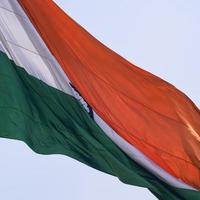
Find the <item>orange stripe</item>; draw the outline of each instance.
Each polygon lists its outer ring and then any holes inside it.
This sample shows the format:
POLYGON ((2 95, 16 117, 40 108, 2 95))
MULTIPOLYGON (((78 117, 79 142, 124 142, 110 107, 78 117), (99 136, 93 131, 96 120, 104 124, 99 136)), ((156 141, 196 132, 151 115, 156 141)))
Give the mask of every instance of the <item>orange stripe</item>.
POLYGON ((196 106, 182 93, 170 84, 151 74, 133 65, 103 45, 76 23, 61 10, 50 0, 19 0, 45 42, 52 53, 56 58, 70 79, 87 101, 100 116, 121 136, 172 175, 197 188, 200 188, 200 112, 196 106))

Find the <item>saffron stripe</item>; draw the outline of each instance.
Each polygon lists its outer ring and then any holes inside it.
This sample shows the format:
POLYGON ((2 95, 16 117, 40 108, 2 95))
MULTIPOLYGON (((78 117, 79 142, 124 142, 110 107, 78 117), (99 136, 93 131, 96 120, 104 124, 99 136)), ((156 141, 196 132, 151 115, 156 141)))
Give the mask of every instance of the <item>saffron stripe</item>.
POLYGON ((199 110, 191 101, 191 100, 173 86, 157 77, 133 65, 103 45, 70 18, 57 6, 52 1, 46 0, 42 1, 36 0, 32 1, 28 0, 19 0, 21 4, 50 50, 60 64, 66 74, 85 99, 102 119, 130 144, 137 148, 137 149, 171 175, 196 188, 200 188, 200 173, 199 169, 200 141, 198 137, 200 130, 200 114, 199 110))

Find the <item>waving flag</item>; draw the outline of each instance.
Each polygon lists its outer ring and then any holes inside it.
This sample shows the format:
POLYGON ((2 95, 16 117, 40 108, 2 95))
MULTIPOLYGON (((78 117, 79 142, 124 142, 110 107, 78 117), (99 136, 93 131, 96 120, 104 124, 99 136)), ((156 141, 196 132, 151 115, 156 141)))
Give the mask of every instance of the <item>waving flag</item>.
POLYGON ((139 186, 146 187, 161 200, 200 200, 200 111, 189 98, 173 86, 161 79, 133 65, 103 45, 69 17, 51 0, 22 0, 16 1, 10 0, 6 1, 0 0, 0 108, 0 136, 25 141, 36 153, 47 154, 64 154, 76 159, 92 167, 117 177, 125 183, 139 186))

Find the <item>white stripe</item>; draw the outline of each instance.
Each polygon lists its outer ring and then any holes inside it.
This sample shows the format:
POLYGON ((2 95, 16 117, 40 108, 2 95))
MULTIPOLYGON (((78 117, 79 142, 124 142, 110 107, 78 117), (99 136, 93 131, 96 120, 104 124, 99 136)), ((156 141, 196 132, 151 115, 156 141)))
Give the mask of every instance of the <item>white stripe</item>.
MULTIPOLYGON (((29 20, 17 2, 12 0, 0 0, 0 50, 4 51, 11 58, 20 66, 25 68, 27 72, 36 77, 40 79, 49 85, 54 87, 68 94, 75 96, 80 102, 80 96, 76 96, 76 94, 71 87, 69 83, 69 80, 56 60, 52 55, 29 20)), ((131 145, 121 137, 110 127, 94 112, 94 118, 96 122, 102 129, 110 139, 118 145, 128 156, 141 165, 149 171, 160 179, 172 186, 179 188, 191 189, 195 189, 172 176, 152 161, 141 152, 131 145)))
POLYGON ((35 29, 16 0, 0 0, 0 44, 1 48, 8 56, 14 60, 16 64, 24 68, 30 74, 36 77, 51 86, 70 94, 72 92, 65 74, 54 57, 52 55, 35 29))

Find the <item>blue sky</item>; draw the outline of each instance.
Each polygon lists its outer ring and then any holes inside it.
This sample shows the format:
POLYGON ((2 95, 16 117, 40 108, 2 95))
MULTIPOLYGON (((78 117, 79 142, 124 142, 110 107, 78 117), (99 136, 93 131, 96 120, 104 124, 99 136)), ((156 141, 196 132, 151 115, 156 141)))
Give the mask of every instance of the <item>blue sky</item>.
MULTIPOLYGON (((196 0, 125 0, 121 1, 115 0, 103 0, 99 1, 85 0, 55 0, 65 11, 98 39, 108 46, 133 63, 157 75, 171 83, 183 91, 200 107, 200 58, 199 54, 200 50, 200 28, 199 24, 200 18, 200 1, 196 0)), ((62 200, 100 200, 104 199, 127 200, 155 200, 156 198, 145 189, 126 185, 120 182, 117 178, 101 173, 65 156, 57 155, 44 156, 33 153, 24 143, 16 141, 1 139, 0 144, 1 169, 0 172, 0 199, 7 200, 27 200, 44 199, 53 200, 57 199, 62 200)))

